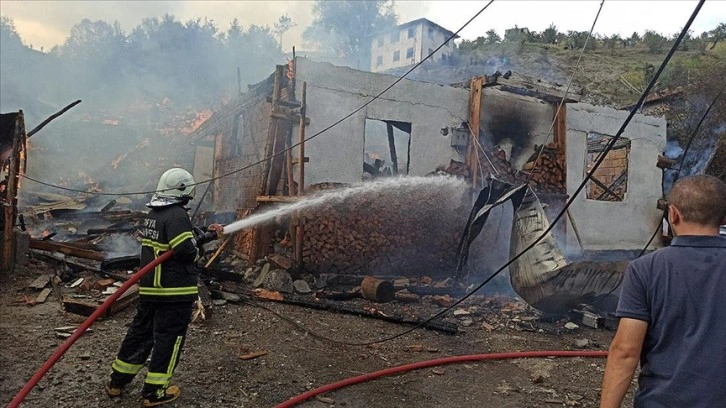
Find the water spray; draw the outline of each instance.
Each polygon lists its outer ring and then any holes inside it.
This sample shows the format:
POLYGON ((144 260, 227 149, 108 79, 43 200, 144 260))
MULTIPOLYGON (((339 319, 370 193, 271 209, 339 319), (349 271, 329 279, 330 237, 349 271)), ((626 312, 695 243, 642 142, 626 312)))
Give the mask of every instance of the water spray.
POLYGON ((428 188, 440 189, 447 188, 463 192, 467 185, 466 180, 447 175, 445 176, 421 177, 401 177, 389 178, 379 181, 358 183, 346 188, 334 190, 325 193, 304 198, 299 201, 281 206, 277 208, 241 219, 224 226, 223 235, 227 235, 252 226, 269 222, 279 217, 290 215, 302 210, 309 210, 324 205, 339 203, 349 198, 361 195, 367 195, 377 193, 392 193, 404 190, 416 190, 428 188))

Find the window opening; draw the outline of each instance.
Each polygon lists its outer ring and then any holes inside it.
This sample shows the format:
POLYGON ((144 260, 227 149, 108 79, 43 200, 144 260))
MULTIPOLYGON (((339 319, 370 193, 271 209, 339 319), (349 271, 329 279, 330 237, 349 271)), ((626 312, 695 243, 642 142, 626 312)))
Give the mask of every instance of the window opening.
POLYGON ((412 47, 410 48, 408 48, 406 52, 406 58, 408 59, 413 58, 414 54, 414 48, 412 47))
MULTIPOLYGON (((601 165, 592 175, 588 181, 587 188, 587 199, 600 201, 619 202, 624 200, 628 187, 628 166, 631 141, 621 137, 606 155, 601 165)), ((586 172, 590 171, 611 140, 613 136, 593 132, 588 134, 587 139, 586 172)))
POLYGON ((400 60, 400 51, 395 51, 393 55, 393 61, 396 62, 400 60))
POLYGON ((417 28, 409 28, 408 31, 408 38, 410 39, 415 37, 416 29, 417 28))
POLYGON ((405 122, 378 120, 365 118, 364 147, 363 180, 389 176, 407 175, 409 171, 410 159, 411 127, 411 123, 405 122))

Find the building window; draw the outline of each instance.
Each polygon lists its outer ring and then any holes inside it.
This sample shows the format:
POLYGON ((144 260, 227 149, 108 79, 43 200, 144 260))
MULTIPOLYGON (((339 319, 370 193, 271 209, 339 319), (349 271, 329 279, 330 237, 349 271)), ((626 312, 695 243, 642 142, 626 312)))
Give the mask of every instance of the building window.
MULTIPOLYGON (((591 176, 587 185, 587 199, 600 201, 619 202, 624 200, 628 187, 628 164, 631 141, 621 137, 606 155, 601 165, 591 176)), ((613 137, 593 132, 587 135, 586 171, 589 172, 613 137)))
POLYGON ((407 49, 406 54, 406 58, 409 59, 414 57, 414 49, 415 48, 411 47, 407 49))
POLYGON ((428 38, 430 39, 434 39, 434 29, 433 27, 429 27, 427 31, 428 33, 428 38))
POLYGON ((415 37, 416 32, 416 28, 415 27, 413 28, 409 28, 408 31, 408 38, 410 39, 415 37))
MULTIPOLYGON (((433 53, 433 49, 429 48, 428 51, 428 55, 432 55, 433 53)), ((433 55, 430 60, 432 61, 434 60, 433 55)))
POLYGON ((391 43, 396 43, 399 41, 400 37, 400 31, 396 31, 391 34, 391 43))
POLYGON ((377 40, 377 45, 378 47, 382 47, 384 43, 384 41, 383 37, 379 37, 377 40))
POLYGON ((393 61, 396 62, 400 60, 400 51, 395 51, 393 55, 393 61))
POLYGON ((383 56, 377 56, 376 63, 377 66, 381 66, 383 63, 383 56))

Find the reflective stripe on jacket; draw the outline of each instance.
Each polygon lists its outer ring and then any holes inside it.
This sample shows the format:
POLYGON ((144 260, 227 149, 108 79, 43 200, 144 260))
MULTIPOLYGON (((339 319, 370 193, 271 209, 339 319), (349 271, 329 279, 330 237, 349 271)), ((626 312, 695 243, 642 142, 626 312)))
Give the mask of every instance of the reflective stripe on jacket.
POLYGON ((192 230, 192 225, 186 210, 179 204, 164 207, 151 209, 144 221, 142 229, 141 266, 146 265, 163 253, 172 249, 174 253, 171 259, 155 267, 154 271, 141 278, 139 292, 141 300, 168 301, 179 301, 196 300, 198 292, 197 285, 197 266, 193 263, 198 254, 192 230))

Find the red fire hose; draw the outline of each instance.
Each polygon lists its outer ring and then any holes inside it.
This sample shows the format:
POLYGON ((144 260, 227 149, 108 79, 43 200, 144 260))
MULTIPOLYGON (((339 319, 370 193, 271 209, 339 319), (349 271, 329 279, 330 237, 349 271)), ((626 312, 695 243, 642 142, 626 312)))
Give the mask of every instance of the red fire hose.
POLYGON ((523 352, 497 353, 454 356, 406 364, 354 377, 349 378, 322 386, 294 397, 276 406, 275 408, 288 408, 305 401, 317 395, 378 378, 422 368, 430 367, 448 364, 486 360, 496 360, 526 358, 563 357, 607 357, 607 351, 525 351, 523 352))
POLYGON ((56 351, 38 370, 33 376, 18 393, 9 404, 7 408, 17 408, 20 404, 33 388, 74 343, 93 323, 99 317, 125 292, 143 276, 153 269, 159 264, 167 260, 172 256, 173 251, 169 250, 142 268, 134 274, 115 292, 90 315, 56 351))

